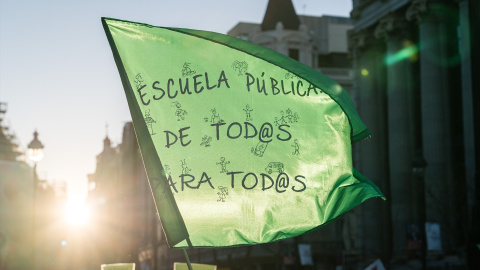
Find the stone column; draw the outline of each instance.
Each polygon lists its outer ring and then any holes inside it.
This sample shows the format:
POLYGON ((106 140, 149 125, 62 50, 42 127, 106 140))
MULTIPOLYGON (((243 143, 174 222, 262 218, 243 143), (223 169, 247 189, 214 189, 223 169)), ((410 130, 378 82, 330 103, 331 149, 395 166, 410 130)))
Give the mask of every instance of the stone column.
POLYGON ((424 156, 428 164, 425 173, 426 203, 427 221, 440 223, 442 230, 442 243, 449 245, 454 236, 454 231, 447 231, 455 217, 453 206, 452 165, 452 151, 450 129, 449 80, 448 63, 449 42, 452 38, 456 40, 457 36, 448 36, 449 28, 456 23, 445 17, 455 9, 444 4, 447 1, 431 0, 414 0, 407 11, 407 19, 418 22, 420 57, 420 71, 421 103, 423 143, 424 156))
MULTIPOLYGON (((474 189, 475 185, 474 181, 475 173, 475 151, 474 124, 472 84, 471 45, 469 15, 469 4, 467 0, 457 0, 459 5, 460 18, 459 31, 459 48, 461 60, 462 101, 463 117, 464 144, 465 156, 465 163, 467 194, 467 199, 469 211, 472 209, 474 198, 474 189)), ((469 224, 471 221, 471 212, 469 215, 469 224)))
POLYGON ((415 184, 412 175, 412 165, 414 144, 413 117, 419 117, 414 114, 412 98, 415 92, 414 67, 414 62, 415 47, 412 41, 413 35, 409 24, 402 16, 395 14, 390 14, 380 20, 375 30, 375 36, 387 43, 387 51, 383 63, 386 67, 387 81, 387 89, 386 100, 387 104, 389 167, 391 198, 392 227, 393 243, 393 251, 406 251, 406 224, 415 222, 414 208, 415 210, 414 199, 415 184), (409 58, 407 53, 414 53, 409 58))
POLYGON ((375 39, 372 31, 362 30, 356 33, 351 33, 349 39, 354 65, 354 89, 357 107, 360 116, 372 133, 371 138, 354 144, 354 166, 364 175, 378 185, 386 197, 388 201, 376 200, 369 200, 360 207, 356 208, 357 238, 355 245, 362 253, 370 254, 375 253, 381 256, 384 261, 389 259, 391 243, 390 218, 390 200, 388 168, 387 131, 387 124, 385 102, 385 73, 381 62, 385 50, 384 46, 375 39))

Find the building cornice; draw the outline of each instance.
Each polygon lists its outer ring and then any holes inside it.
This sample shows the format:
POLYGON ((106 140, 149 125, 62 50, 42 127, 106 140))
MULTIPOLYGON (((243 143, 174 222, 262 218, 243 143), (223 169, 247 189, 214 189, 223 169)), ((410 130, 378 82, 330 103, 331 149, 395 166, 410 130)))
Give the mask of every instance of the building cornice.
POLYGON ((457 0, 412 0, 411 4, 408 8, 406 12, 406 16, 407 20, 412 21, 420 22, 424 21, 437 22, 445 21, 445 20, 449 15, 443 8, 447 7, 451 5, 457 5, 459 1, 457 0))
POLYGON ((375 28, 374 33, 375 37, 382 40, 387 41, 394 39, 405 38, 411 38, 412 32, 410 30, 409 23, 402 14, 391 13, 386 16, 380 19, 378 24, 375 28))

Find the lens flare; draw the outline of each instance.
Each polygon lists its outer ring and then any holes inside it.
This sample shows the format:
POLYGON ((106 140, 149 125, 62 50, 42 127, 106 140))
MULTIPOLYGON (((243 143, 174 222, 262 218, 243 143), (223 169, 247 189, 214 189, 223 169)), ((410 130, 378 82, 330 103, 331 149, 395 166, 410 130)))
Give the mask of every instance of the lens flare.
POLYGON ((403 60, 408 59, 413 62, 417 61, 419 49, 418 46, 409 40, 404 40, 402 43, 403 49, 402 49, 395 53, 387 55, 385 59, 385 64, 388 65, 392 65, 403 60))
POLYGON ((83 200, 73 199, 72 199, 68 202, 65 213, 65 217, 68 223, 75 226, 84 225, 88 220, 90 216, 90 214, 89 210, 84 203, 83 200))

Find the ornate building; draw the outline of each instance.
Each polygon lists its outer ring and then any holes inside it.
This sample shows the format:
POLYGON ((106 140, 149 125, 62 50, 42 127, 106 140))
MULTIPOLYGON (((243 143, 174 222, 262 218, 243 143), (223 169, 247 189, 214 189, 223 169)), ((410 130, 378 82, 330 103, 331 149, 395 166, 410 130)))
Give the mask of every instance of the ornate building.
POLYGON ((114 147, 107 135, 104 141, 104 149, 97 157, 96 171, 88 176, 90 189, 88 195, 88 202, 92 210, 92 220, 95 225, 91 228, 91 233, 95 240, 90 246, 91 257, 88 265, 97 267, 103 263, 134 262, 138 265, 151 266, 155 263, 153 254, 157 243, 158 219, 153 199, 140 154, 132 123, 125 123, 121 144, 114 147), (112 240, 117 238, 118 242, 112 240))
POLYGON ((475 178, 475 152, 474 122, 474 104, 472 82, 479 79, 472 76, 472 53, 478 53, 478 47, 471 46, 471 18, 474 1, 460 0, 354 0, 351 15, 354 27, 349 33, 349 44, 355 72, 354 90, 360 116, 373 133, 371 140, 360 143, 357 148, 356 167, 383 190, 389 203, 370 202, 356 212, 360 236, 359 248, 388 260, 392 258, 397 261, 408 258, 414 249, 407 240, 412 224, 417 224, 422 232, 423 223, 440 225, 441 244, 433 246, 431 242, 427 242, 430 253, 457 255, 460 259, 466 252, 468 229, 472 216, 471 210, 474 202, 475 178), (382 217, 373 217, 375 212, 382 217))
POLYGON ((33 251, 32 247, 33 231, 33 226, 28 225, 33 223, 33 193, 34 191, 33 170, 24 162, 16 160, 22 153, 17 150, 18 146, 14 141, 14 136, 10 134, 9 129, 3 122, 7 108, 6 103, 0 102, 0 269, 23 269, 33 267, 32 256, 33 251))
POLYGON ((300 16, 296 14, 291 0, 269 0, 262 24, 240 22, 229 31, 228 35, 237 37, 266 47, 275 50, 319 71, 340 83, 351 94, 353 75, 351 68, 351 64, 348 58, 347 37, 347 31, 353 28, 350 19, 345 17, 329 16, 316 17, 312 16, 300 16))
POLYGON ((29 166, 23 159, 24 155, 19 146, 13 133, 3 122, 7 109, 6 103, 0 102, 0 270, 15 270, 32 269, 36 270, 51 269, 63 269, 59 266, 61 260, 58 255, 60 239, 63 228, 59 224, 63 217, 58 209, 60 205, 64 205, 66 200, 66 187, 65 182, 49 183, 45 180, 38 179, 35 169, 29 166))

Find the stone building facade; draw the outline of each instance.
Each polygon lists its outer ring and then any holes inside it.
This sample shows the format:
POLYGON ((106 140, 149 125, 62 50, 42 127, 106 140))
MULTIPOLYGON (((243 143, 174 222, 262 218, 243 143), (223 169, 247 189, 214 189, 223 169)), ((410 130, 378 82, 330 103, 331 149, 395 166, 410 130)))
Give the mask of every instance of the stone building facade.
POLYGON ((251 23, 241 22, 228 31, 228 35, 252 42, 277 51, 321 72, 326 75, 332 78, 342 85, 350 94, 352 89, 353 75, 351 67, 351 63, 348 58, 347 37, 347 31, 353 28, 350 19, 345 17, 331 16, 323 16, 321 17, 297 15, 291 1, 277 0, 269 1, 265 15, 262 23, 251 23))
POLYGON ((152 267, 155 263, 155 250, 159 241, 158 237, 160 228, 152 195, 145 172, 132 123, 128 122, 124 126, 121 144, 114 146, 107 136, 104 140, 104 149, 97 157, 97 163, 95 173, 88 175, 89 183, 88 202, 91 209, 92 223, 95 223, 90 232, 94 240, 88 247, 90 253, 88 262, 85 266, 98 267, 101 263, 136 262, 139 267, 152 267))
POLYGON ((474 126, 475 120, 472 82, 479 79, 472 76, 472 54, 477 52, 470 39, 473 34, 470 10, 476 1, 458 0, 354 0, 351 15, 354 27, 349 33, 349 49, 353 64, 355 77, 353 90, 360 115, 373 134, 372 139, 358 144, 355 167, 378 185, 388 198, 388 203, 369 202, 356 212, 359 234, 359 248, 387 259, 400 260, 412 257, 412 247, 408 245, 409 226, 416 223, 421 229, 424 222, 438 224, 441 229, 441 246, 433 248, 429 244, 430 253, 452 254, 461 258, 465 255, 474 202, 475 178, 475 147, 474 126), (381 214, 381 219, 371 213, 381 214))
POLYGON ((66 199, 66 186, 65 182, 50 183, 45 180, 39 179, 35 167, 31 167, 24 161, 25 156, 10 127, 3 122, 7 109, 7 103, 0 102, 0 270, 16 270, 31 269, 35 270, 54 269, 64 269, 61 256, 59 256, 64 229, 62 222, 63 214, 59 209, 59 205, 65 205, 66 199))

